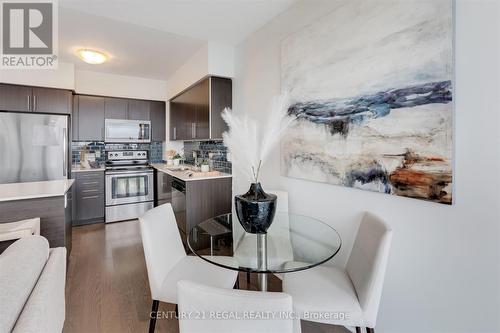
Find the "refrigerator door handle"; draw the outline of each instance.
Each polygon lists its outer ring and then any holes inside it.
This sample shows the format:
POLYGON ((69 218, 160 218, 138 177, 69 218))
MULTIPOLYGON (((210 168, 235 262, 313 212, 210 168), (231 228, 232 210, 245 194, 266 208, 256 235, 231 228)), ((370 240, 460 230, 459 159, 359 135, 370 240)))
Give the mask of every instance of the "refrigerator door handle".
POLYGON ((68 145, 67 128, 63 128, 63 157, 64 155, 63 176, 66 177, 67 177, 68 164, 68 145))

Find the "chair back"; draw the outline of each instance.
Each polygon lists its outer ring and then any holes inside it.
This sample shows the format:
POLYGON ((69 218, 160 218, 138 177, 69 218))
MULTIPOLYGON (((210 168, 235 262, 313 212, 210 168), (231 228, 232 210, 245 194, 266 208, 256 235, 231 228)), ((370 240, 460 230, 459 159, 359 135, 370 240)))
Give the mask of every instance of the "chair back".
POLYGON ((382 290, 392 237, 392 231, 390 227, 380 219, 371 213, 365 213, 360 225, 358 231, 351 253, 346 266, 346 270, 355 288, 368 327, 373 327, 375 326, 382 290))
POLYGON ((288 206, 289 208, 288 201, 288 192, 284 191, 276 190, 266 190, 266 193, 270 194, 274 194, 277 195, 277 203, 276 212, 279 212, 286 213, 289 211, 288 206))
MULTIPOLYGON (((288 211, 288 193, 284 191, 272 190, 265 191, 270 194, 274 194, 277 195, 277 199, 276 214, 277 214, 268 230, 269 235, 287 236, 287 232, 284 232, 289 230, 289 220, 287 215, 288 211)), ((289 239, 289 235, 287 238, 289 239)))
POLYGON ((167 274, 180 260, 186 256, 186 253, 181 240, 173 210, 170 203, 167 203, 154 208, 146 212, 140 219, 139 217, 142 241, 147 269, 152 298, 157 300, 162 282, 167 274))
MULTIPOLYGON (((216 288, 185 280, 177 283, 178 293, 179 321, 180 333, 204 333, 215 332, 219 333, 274 332, 290 333, 294 332, 294 322, 290 316, 293 310, 291 296, 285 293, 269 292, 262 292, 216 288), (276 314, 275 318, 265 318, 259 319, 258 315, 264 315, 276 314), (255 317, 245 317, 245 314, 255 314, 255 317), (195 314, 196 317, 189 318, 188 314, 195 314)), ((295 331, 300 333, 300 329, 295 331)))

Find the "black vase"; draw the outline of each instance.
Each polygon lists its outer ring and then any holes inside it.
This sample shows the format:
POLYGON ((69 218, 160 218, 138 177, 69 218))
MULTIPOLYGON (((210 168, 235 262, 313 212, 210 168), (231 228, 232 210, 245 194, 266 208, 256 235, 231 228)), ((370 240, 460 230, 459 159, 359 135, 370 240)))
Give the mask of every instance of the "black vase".
POLYGON ((247 193, 235 196, 235 205, 237 216, 242 226, 247 233, 261 234, 266 233, 274 218, 276 209, 276 204, 277 196, 273 194, 266 194, 262 188, 260 183, 252 183, 247 193))

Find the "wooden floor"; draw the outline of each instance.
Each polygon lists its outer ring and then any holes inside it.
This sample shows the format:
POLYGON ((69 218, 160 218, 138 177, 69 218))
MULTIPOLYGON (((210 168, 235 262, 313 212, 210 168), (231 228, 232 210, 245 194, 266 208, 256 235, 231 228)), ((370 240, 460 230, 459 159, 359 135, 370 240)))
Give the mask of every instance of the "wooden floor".
MULTIPOLYGON (((73 228, 73 246, 71 255, 69 259, 66 292, 66 319, 64 329, 65 333, 130 332, 148 332, 149 316, 151 308, 151 301, 146 268, 140 235, 139 226, 137 220, 110 224, 97 224, 77 227, 73 228)), ((335 333, 349 333, 347 329, 338 326, 324 325, 302 321, 302 332, 335 333)), ((157 320, 156 332, 179 332, 178 323, 176 319, 157 320)), ((271 275, 268 288, 272 291, 281 291, 281 281, 271 275)), ((250 285, 247 287, 245 277, 240 275, 240 288, 257 290, 254 276, 250 285)), ((161 303, 159 310, 174 311, 175 306, 171 304, 161 303)))

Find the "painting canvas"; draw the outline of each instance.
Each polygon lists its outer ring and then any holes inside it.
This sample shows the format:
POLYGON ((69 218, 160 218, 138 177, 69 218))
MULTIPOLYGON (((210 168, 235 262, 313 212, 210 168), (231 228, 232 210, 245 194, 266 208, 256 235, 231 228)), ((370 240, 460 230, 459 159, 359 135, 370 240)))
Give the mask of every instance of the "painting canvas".
POLYGON ((291 104, 288 113, 297 116, 297 121, 287 132, 281 144, 282 174, 290 177, 306 179, 350 187, 448 204, 452 204, 452 129, 453 35, 452 4, 451 0, 435 0, 431 1, 409 0, 401 1, 391 0, 377 1, 348 0, 338 2, 337 8, 322 18, 283 40, 281 47, 281 82, 283 92, 289 94, 291 104))

